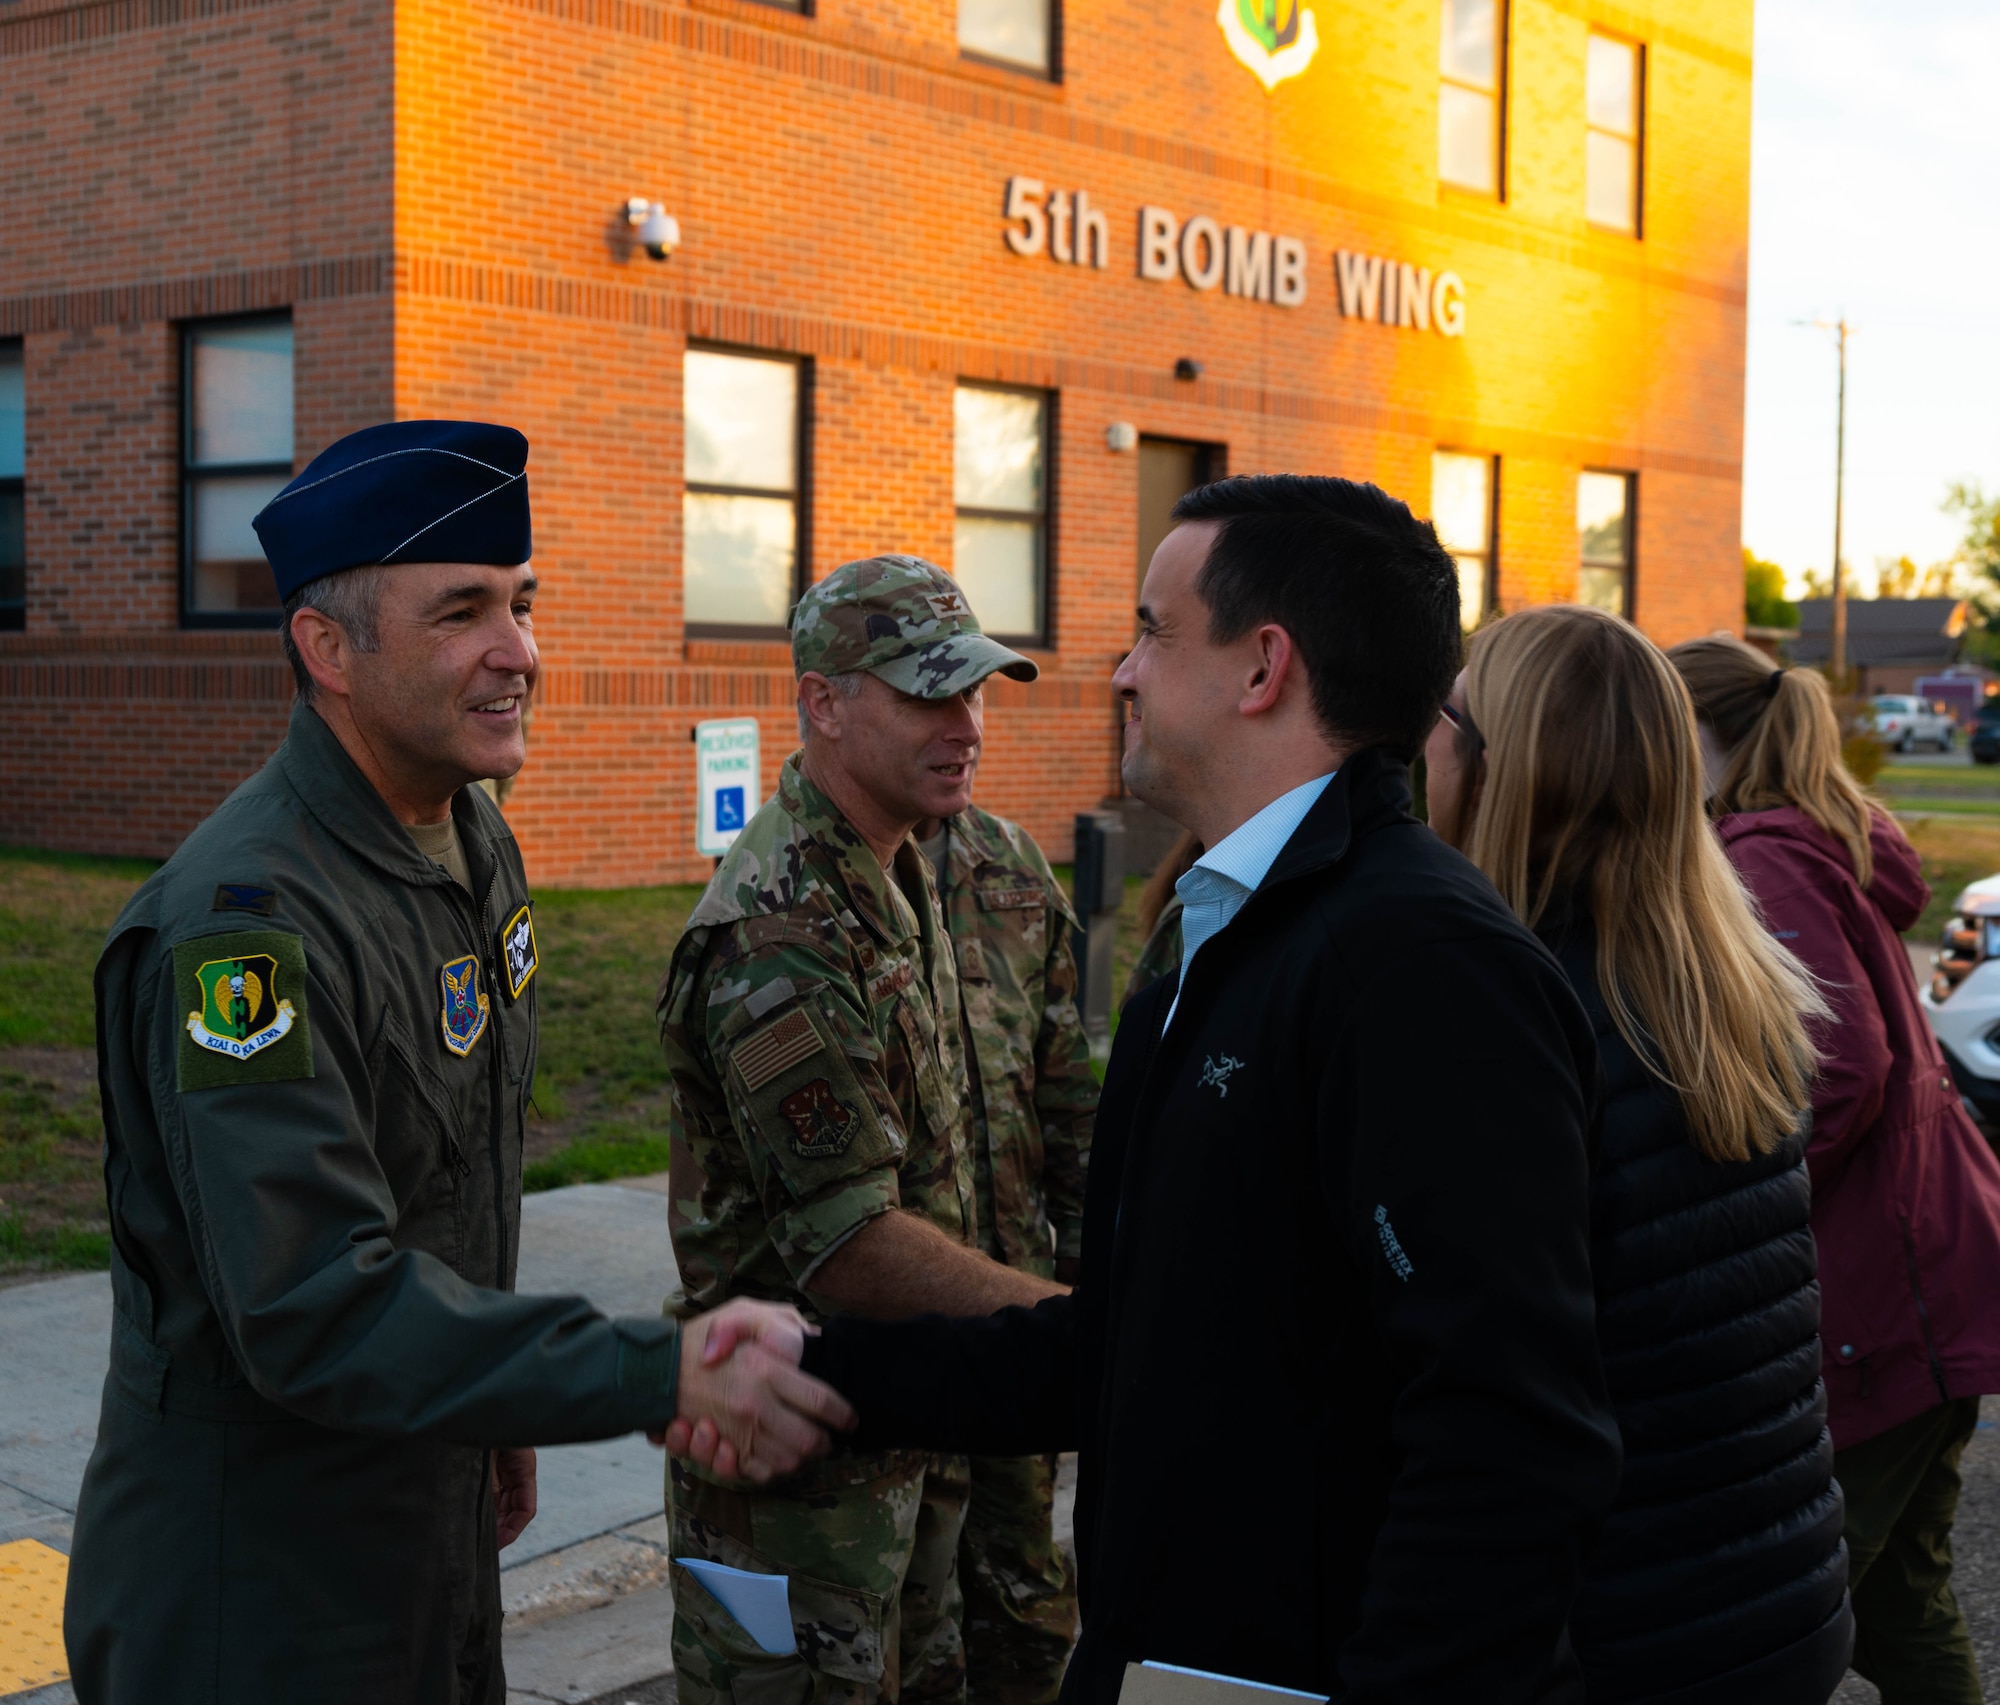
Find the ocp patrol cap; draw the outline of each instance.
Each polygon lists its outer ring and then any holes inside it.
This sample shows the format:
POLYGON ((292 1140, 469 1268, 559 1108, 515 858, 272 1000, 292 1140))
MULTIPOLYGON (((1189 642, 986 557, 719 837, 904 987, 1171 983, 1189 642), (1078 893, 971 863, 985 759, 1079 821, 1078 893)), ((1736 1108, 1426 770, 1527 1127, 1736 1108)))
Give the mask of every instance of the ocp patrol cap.
POLYGON ((967 690, 997 671, 1020 681, 1034 681, 1040 672, 1034 662, 985 635, 961 589, 941 568, 915 556, 890 554, 843 564, 814 586, 795 605, 790 624, 795 675, 811 670, 830 676, 862 670, 913 696, 937 701, 967 690))
POLYGON ((524 436, 513 428, 479 422, 422 420, 385 423, 350 434, 329 446, 255 516, 252 523, 272 566, 281 602, 312 581, 350 568, 424 562, 469 563, 509 567, 528 561, 532 553, 532 530, 525 467, 529 446, 524 436))

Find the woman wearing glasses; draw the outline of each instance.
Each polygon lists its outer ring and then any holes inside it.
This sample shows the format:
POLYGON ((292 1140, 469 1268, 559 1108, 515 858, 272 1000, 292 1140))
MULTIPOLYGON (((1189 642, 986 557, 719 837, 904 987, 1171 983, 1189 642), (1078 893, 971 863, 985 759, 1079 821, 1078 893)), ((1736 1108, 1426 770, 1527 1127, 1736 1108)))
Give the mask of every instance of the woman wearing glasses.
POLYGON ((1426 751, 1432 827, 1475 862, 1561 962, 1595 1027, 1602 1068, 1592 1252, 1601 1350, 1624 1445, 1624 1479, 1573 1608, 1571 1628, 1592 1705, 1823 1705, 1844 1673, 1852 1640, 1840 1511, 1819 1376, 1818 1301, 1802 1123, 1814 1063, 1803 1021, 1826 1011, 1809 981, 1761 927, 1704 819, 1701 765, 1689 697, 1663 655, 1626 622, 1586 608, 1552 606, 1518 613, 1479 632, 1426 751))

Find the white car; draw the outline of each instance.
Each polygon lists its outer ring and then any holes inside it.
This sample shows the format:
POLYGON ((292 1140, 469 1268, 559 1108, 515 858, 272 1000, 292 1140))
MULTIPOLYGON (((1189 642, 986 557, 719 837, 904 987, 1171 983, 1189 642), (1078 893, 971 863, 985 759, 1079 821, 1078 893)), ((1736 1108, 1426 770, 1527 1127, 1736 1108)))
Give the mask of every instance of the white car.
POLYGON ((1931 981, 1920 998, 1959 1090, 1979 1120, 2000 1126, 2000 874, 1970 884, 1955 900, 1953 914, 1947 921, 1931 981))
POLYGON ((1869 718, 1875 732, 1893 749, 1908 753, 1919 743, 1935 744, 1940 750, 1952 750, 1956 736, 1956 725, 1945 704, 1904 695, 1878 695, 1871 700, 1869 718))

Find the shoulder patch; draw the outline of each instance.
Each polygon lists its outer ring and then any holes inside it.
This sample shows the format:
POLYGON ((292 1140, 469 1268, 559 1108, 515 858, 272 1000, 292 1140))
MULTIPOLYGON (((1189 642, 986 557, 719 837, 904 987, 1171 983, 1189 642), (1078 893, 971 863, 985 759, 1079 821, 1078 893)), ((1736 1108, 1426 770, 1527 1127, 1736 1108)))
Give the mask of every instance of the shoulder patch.
POLYGON ((173 947, 174 993, 183 1017, 177 1049, 176 1087, 184 1092, 241 1084, 273 1082, 314 1076, 306 997, 306 958, 302 937, 279 931, 248 931, 194 938, 173 947))
POLYGON ((213 912, 239 912, 268 917, 272 914, 277 896, 275 889, 251 884, 222 883, 217 886, 212 907, 213 912))
POLYGON ((731 1054, 731 1062, 741 1077, 746 1091, 752 1094, 776 1077, 821 1050, 826 1045, 804 1010, 795 1009, 739 1042, 731 1054))

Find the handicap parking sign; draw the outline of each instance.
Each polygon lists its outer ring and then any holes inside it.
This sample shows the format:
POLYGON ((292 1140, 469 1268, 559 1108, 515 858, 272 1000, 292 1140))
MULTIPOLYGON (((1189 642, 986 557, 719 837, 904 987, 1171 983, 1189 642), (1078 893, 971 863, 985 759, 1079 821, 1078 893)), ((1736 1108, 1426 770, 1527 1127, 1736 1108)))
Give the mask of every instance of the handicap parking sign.
POLYGON ((754 718, 729 718, 698 723, 695 730, 697 789, 695 820, 697 851, 703 856, 718 856, 728 849, 762 799, 759 766, 759 726, 754 718))

